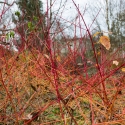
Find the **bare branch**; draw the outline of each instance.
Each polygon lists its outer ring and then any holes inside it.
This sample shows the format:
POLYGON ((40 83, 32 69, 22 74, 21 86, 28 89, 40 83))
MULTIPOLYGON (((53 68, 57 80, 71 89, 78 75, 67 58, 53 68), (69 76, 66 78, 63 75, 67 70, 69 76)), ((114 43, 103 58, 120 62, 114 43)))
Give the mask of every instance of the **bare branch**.
POLYGON ((14 29, 0 29, 0 31, 4 32, 5 31, 9 31, 14 29))
POLYGON ((15 0, 12 4, 8 4, 10 3, 0 1, 0 4, 5 4, 9 6, 11 6, 15 3, 17 2, 15 0))

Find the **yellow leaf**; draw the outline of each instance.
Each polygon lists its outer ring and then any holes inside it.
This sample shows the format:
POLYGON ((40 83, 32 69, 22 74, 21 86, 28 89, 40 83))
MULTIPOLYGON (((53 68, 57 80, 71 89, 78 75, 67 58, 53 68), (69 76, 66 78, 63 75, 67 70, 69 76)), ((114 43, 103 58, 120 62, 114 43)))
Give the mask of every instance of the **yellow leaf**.
POLYGON ((125 68, 122 68, 121 71, 124 72, 125 72, 125 68))
POLYGON ((96 67, 99 65, 95 64, 95 68, 96 67))
POLYGON ((99 42, 108 50, 109 50, 111 46, 109 37, 105 36, 101 36, 99 42))
POLYGON ((95 37, 102 32, 97 32, 92 36, 95 37))
POLYGON ((97 52, 97 55, 100 56, 101 54, 101 52, 97 52))
POLYGON ((57 56, 56 58, 58 62, 61 62, 61 60, 60 56, 57 56))
POLYGON ((115 60, 113 62, 114 65, 118 66, 119 62, 115 60))
POLYGON ((48 59, 49 59, 49 56, 46 54, 43 55, 48 59))

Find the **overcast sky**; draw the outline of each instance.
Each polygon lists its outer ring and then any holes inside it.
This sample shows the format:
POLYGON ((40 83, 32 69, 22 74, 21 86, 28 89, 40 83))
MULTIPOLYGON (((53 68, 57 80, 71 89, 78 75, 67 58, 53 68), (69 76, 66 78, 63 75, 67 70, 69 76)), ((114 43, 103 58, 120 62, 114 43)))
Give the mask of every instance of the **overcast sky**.
MULTIPOLYGON (((97 5, 98 0, 74 0, 74 1, 77 6, 79 6, 80 12, 83 14, 84 13, 84 15, 83 15, 84 18, 86 23, 87 23, 88 26, 91 25, 92 21, 94 20, 94 16, 96 16, 98 12, 99 9, 101 8, 99 5, 97 5), (94 6, 97 6, 98 9, 97 12, 94 13, 93 9, 90 9, 93 8, 94 6), (85 11, 85 10, 87 10, 85 11), (88 11, 88 10, 90 10, 88 11), (99 8, 100 7, 100 8, 99 8), (92 17, 93 16, 93 17, 92 17)), ((63 7, 63 5, 65 1, 68 1, 66 2, 65 7, 64 9, 63 12, 62 12, 63 14, 60 16, 68 20, 70 20, 76 17, 78 13, 78 11, 76 9, 75 5, 74 5, 72 0, 52 0, 55 3, 53 4, 52 9, 54 11, 58 10, 59 7, 60 6, 60 2, 63 7), (63 2, 61 3, 61 1, 63 2), (55 2, 54 1, 55 1, 55 2)), ((47 3, 47 0, 42 0, 43 3, 44 11, 46 11, 47 4, 46 3, 47 3)), ((99 14, 98 17, 101 18, 102 14, 101 12, 99 14)), ((103 0, 100 0, 101 4, 105 4, 103 3, 103 0)), ((104 22, 103 22, 104 20, 103 21, 101 20, 99 21, 101 25, 101 21, 102 21, 102 25, 104 22)), ((107 30, 105 29, 106 27, 103 27, 104 28, 104 30, 107 30)), ((103 9, 101 11, 103 11, 103 9)), ((60 11, 61 12, 61 10, 60 11)), ((103 5, 102 5, 103 6, 103 5)), ((59 14, 60 15, 60 14, 59 14)), ((82 21, 81 21, 82 22, 82 21)), ((94 25, 94 24, 93 24, 94 25)))
MULTIPOLYGON (((61 18, 66 19, 66 20, 71 22, 72 19, 75 19, 76 15, 77 17, 78 11, 77 12, 76 8, 72 0, 56 0, 52 0, 54 3, 52 7, 52 11, 56 11, 60 8, 59 7, 61 3, 62 9, 59 11, 58 16, 61 16, 61 18), (64 2, 66 1, 66 3, 64 2)), ((88 14, 87 9, 89 7, 90 3, 91 2, 94 0, 74 0, 75 4, 79 7, 80 12, 83 14, 84 13, 84 17, 85 21, 89 27, 90 24, 91 26, 92 21, 90 19, 90 14, 88 14), (83 12, 85 11, 85 13, 83 12)), ((46 9, 47 7, 47 0, 42 0, 43 4, 44 11, 48 10, 46 9)), ((85 29, 84 25, 83 27, 83 23, 81 20, 80 24, 81 23, 83 28, 85 29)), ((80 30, 78 31, 77 29, 77 33, 80 34, 78 33, 80 30)))
MULTIPOLYGON (((71 17, 75 16, 76 12, 77 14, 76 8, 73 3, 72 0, 52 0, 54 3, 52 7, 53 10, 58 10, 58 9, 61 3, 61 6, 65 5, 65 9, 63 11, 63 16, 67 17, 71 17), (64 2, 67 1, 66 3, 64 2)), ((83 11, 84 11, 85 7, 85 5, 91 0, 74 0, 74 2, 75 2, 78 7, 79 5, 80 10, 83 11)), ((45 12, 46 8, 47 4, 46 5, 47 1, 48 0, 42 0, 44 9, 45 12)))

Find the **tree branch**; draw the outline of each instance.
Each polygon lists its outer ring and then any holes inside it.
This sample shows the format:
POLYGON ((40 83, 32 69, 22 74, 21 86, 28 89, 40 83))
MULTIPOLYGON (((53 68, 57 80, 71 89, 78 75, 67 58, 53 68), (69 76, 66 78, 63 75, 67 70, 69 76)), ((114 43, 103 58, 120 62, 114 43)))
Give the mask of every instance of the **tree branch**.
POLYGON ((13 30, 15 29, 0 29, 0 31, 2 31, 3 32, 4 31, 8 31, 13 30))
POLYGON ((5 4, 9 6, 11 6, 15 3, 17 2, 15 0, 12 4, 8 4, 10 3, 0 1, 0 4, 5 4))

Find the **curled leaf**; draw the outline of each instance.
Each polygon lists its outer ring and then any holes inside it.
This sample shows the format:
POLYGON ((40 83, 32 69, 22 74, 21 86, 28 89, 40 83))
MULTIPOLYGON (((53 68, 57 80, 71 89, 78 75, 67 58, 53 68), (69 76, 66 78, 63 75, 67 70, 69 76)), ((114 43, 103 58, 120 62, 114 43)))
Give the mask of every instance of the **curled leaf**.
POLYGON ((114 65, 118 66, 119 62, 115 60, 113 62, 114 65))
POLYGON ((33 18, 36 22, 38 19, 38 17, 34 16, 33 17, 33 18))
POLYGON ((97 32, 92 36, 95 37, 102 32, 97 32))
POLYGON ((32 26, 32 22, 28 22, 28 27, 30 30, 32 26))
POLYGON ((124 72, 125 72, 125 68, 122 68, 121 71, 124 72))
POLYGON ((98 53, 97 51, 97 55, 100 56, 101 54, 100 50, 98 53))
POLYGON ((49 59, 49 56, 46 54, 43 55, 48 59, 49 59))
POLYGON ((56 58, 58 62, 61 62, 61 58, 62 57, 58 56, 56 58))
POLYGON ((108 50, 109 50, 111 46, 109 37, 105 36, 101 36, 99 42, 108 50))
POLYGON ((10 37, 13 37, 13 39, 15 34, 12 30, 10 33, 10 37))
POLYGON ((19 17, 20 16, 20 12, 18 10, 17 12, 16 10, 15 15, 19 17))

